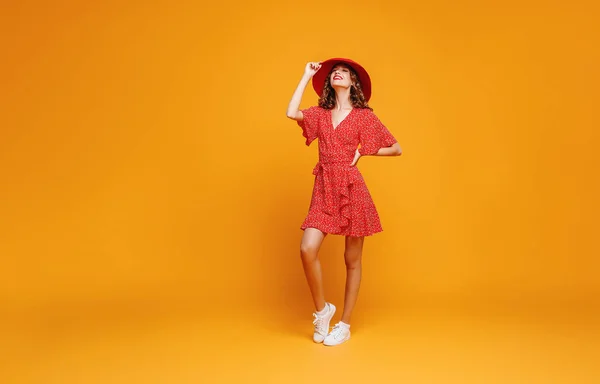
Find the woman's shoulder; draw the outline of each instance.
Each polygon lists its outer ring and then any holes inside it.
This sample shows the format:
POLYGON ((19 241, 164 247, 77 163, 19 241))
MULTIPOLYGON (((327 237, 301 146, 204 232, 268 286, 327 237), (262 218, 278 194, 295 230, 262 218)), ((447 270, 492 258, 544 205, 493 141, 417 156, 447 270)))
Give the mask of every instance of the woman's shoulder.
POLYGON ((304 115, 309 115, 312 117, 316 118, 320 118, 326 116, 328 110, 321 107, 317 105, 313 106, 311 106, 303 110, 304 115))
POLYGON ((372 109, 370 108, 356 108, 359 112, 361 115, 366 116, 374 115, 374 113, 372 109))
POLYGON ((314 105, 305 109, 305 110, 310 111, 316 113, 324 113, 328 110, 318 105, 314 105))
POLYGON ((376 116, 371 108, 357 108, 357 115, 363 120, 367 120, 376 118, 376 116))

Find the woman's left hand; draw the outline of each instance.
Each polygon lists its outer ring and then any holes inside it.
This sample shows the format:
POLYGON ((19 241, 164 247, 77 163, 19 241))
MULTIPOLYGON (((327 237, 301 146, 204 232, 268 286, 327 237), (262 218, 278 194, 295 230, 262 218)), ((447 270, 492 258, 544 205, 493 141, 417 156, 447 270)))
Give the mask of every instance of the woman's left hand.
POLYGON ((354 158, 351 164, 351 166, 355 166, 360 158, 361 156, 358 149, 356 149, 354 158))

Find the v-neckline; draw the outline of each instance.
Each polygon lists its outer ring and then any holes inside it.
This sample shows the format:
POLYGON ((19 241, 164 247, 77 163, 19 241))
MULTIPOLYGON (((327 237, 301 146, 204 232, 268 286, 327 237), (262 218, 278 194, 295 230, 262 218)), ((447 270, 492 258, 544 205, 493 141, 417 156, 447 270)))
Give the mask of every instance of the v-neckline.
POLYGON ((333 131, 337 131, 337 130, 344 121, 349 118, 350 114, 351 115, 355 108, 352 108, 348 114, 336 125, 338 126, 334 126, 333 121, 333 109, 329 110, 330 112, 329 120, 333 131))

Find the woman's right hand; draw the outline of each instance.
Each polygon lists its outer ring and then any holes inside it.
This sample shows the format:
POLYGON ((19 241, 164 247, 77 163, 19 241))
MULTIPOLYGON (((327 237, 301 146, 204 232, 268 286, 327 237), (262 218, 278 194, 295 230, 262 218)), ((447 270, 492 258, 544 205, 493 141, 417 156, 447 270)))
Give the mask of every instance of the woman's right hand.
POLYGON ((299 109, 303 93, 306 87, 310 80, 321 67, 321 62, 308 62, 305 68, 305 72, 296 89, 288 106, 287 113, 287 117, 294 120, 299 121, 303 120, 303 113, 299 109))
POLYGON ((305 74, 309 76, 310 77, 314 76, 317 71, 321 68, 321 63, 319 62, 310 62, 306 64, 305 70, 305 74))

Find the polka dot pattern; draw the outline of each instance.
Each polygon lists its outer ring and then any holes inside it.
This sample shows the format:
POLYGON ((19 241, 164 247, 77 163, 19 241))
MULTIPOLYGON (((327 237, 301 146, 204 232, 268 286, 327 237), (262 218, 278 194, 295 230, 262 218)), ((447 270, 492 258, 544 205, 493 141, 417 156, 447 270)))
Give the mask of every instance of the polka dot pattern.
POLYGON ((303 121, 298 121, 308 146, 318 138, 319 150, 319 161, 313 170, 315 179, 311 201, 307 216, 300 229, 315 228, 325 233, 348 236, 369 236, 382 231, 379 215, 363 178, 358 168, 350 165, 354 158, 355 152, 360 144, 360 155, 372 155, 377 153, 380 148, 392 145, 397 141, 371 110, 354 108, 343 121, 333 128, 331 111, 315 106, 302 111, 304 116, 303 121))

